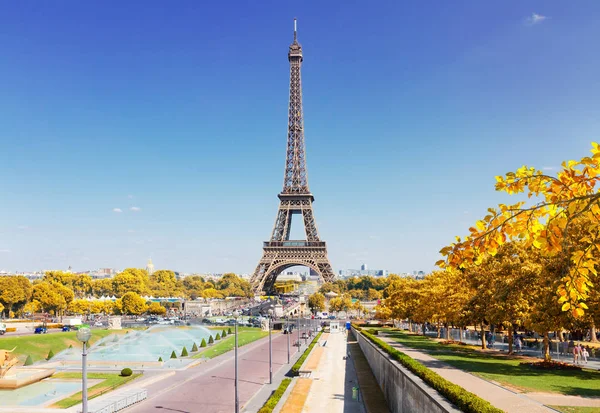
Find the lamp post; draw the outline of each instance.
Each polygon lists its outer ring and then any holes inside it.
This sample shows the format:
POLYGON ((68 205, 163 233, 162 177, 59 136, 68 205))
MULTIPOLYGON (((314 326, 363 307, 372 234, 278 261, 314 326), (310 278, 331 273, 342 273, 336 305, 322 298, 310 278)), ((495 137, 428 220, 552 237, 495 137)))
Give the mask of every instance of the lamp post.
POLYGON ((271 318, 273 314, 273 310, 271 307, 268 311, 268 321, 269 341, 269 384, 272 384, 272 352, 271 333, 271 318))
POLYGON ((286 318, 287 345, 287 364, 290 364, 290 338, 291 332, 289 329, 289 315, 286 315, 285 320, 286 318))
POLYGON ((239 413, 239 408, 238 385, 238 318, 240 314, 238 310, 233 311, 233 315, 235 322, 235 336, 234 338, 235 342, 234 346, 235 350, 234 354, 235 364, 235 377, 234 381, 235 395, 235 413, 239 413))
POLYGON ((297 324, 297 328, 298 346, 298 351, 300 351, 301 344, 300 337, 300 313, 298 312, 297 324))
POLYGON ((82 413, 88 413, 87 381, 87 343, 91 336, 91 330, 87 327, 82 327, 77 331, 76 336, 78 340, 82 342, 83 346, 82 355, 82 413))

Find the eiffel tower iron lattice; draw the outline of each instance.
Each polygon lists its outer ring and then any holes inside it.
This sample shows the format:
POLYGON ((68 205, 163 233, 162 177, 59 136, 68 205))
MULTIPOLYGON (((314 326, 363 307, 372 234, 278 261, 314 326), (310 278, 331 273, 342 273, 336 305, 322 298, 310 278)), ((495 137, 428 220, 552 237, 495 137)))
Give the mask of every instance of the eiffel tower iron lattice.
POLYGON ((298 265, 311 268, 326 282, 332 282, 335 277, 327 255, 326 242, 320 240, 313 212, 314 197, 309 189, 306 165, 303 119, 301 72, 301 66, 303 59, 302 48, 297 39, 296 20, 294 20, 294 39, 289 48, 288 59, 290 63, 290 87, 287 146, 283 190, 279 195, 280 203, 270 241, 264 242, 263 255, 251 279, 251 284, 255 292, 273 292, 276 278, 281 272, 290 267, 298 265), (292 221, 292 215, 302 215, 306 236, 306 240, 289 240, 292 221))

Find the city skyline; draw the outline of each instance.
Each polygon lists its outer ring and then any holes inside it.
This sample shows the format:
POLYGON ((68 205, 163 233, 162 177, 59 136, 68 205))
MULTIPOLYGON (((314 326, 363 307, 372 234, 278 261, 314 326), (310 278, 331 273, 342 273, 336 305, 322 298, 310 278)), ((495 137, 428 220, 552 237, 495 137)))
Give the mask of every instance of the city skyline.
POLYGON ((61 268, 142 267, 150 256, 163 267, 185 272, 203 268, 208 272, 251 273, 272 225, 285 150, 288 76, 286 57, 293 17, 298 17, 299 38, 306 52, 303 70, 308 168, 320 234, 327 242, 333 270, 356 268, 365 261, 394 273, 407 268, 434 269, 439 249, 466 231, 490 207, 513 199, 494 192, 494 176, 527 164, 553 172, 562 160, 583 156, 598 134, 597 107, 599 57, 588 54, 600 32, 593 17, 600 6, 592 2, 580 8, 546 2, 514 3, 514 7, 459 4, 435 11, 423 5, 404 6, 384 1, 376 11, 351 4, 343 10, 310 2, 300 8, 280 5, 263 10, 247 5, 233 10, 217 3, 202 8, 189 1, 168 9, 156 2, 134 3, 117 17, 99 5, 37 5, 38 14, 16 4, 7 5, 3 16, 6 39, 2 48, 5 63, 0 70, 7 88, 0 99, 0 139, 5 157, 0 165, 0 187, 5 201, 0 206, 0 269, 61 268), (129 22, 134 17, 141 23, 132 32, 129 22))

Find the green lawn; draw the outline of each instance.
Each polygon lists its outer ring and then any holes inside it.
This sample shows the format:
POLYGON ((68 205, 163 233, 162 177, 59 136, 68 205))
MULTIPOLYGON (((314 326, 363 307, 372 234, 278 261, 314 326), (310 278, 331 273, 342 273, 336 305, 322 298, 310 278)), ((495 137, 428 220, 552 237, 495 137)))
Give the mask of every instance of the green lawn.
POLYGON ((467 371, 483 378, 524 391, 537 391, 558 393, 569 395, 592 396, 600 396, 600 373, 593 370, 539 370, 519 365, 522 359, 507 356, 484 353, 471 346, 447 345, 442 345, 434 340, 421 336, 407 334, 403 332, 387 330, 387 334, 405 346, 424 350, 432 356, 462 370, 467 371))
MULTIPOLYGON (((0 349, 11 349, 17 347, 14 353, 17 357, 22 365, 29 354, 34 362, 45 359, 50 349, 56 354, 70 346, 81 348, 81 344, 76 337, 76 332, 71 332, 55 332, 47 334, 42 334, 12 337, 8 336, 0 338, 0 349)), ((90 344, 92 344, 98 340, 111 334, 124 334, 126 330, 105 330, 93 329, 90 344)))
MULTIPOLYGON (((205 349, 200 349, 200 351, 192 356, 194 358, 199 358, 203 357, 208 358, 213 358, 231 350, 234 348, 234 335, 231 334, 209 346, 205 349)), ((263 331, 259 328, 247 327, 238 327, 238 348, 268 335, 268 332, 263 331)), ((215 331, 215 335, 223 330, 222 327, 209 328, 215 331)), ((228 330, 227 326, 224 330, 228 330)))
MULTIPOLYGON (((102 379, 103 381, 89 388, 88 389, 88 399, 92 399, 101 395, 109 391, 113 390, 122 385, 142 375, 138 374, 134 374, 128 377, 123 377, 118 374, 104 373, 88 373, 88 379, 102 379)), ((82 402, 81 401, 82 396, 81 391, 55 403, 50 407, 61 408, 68 408, 82 402)), ((53 375, 52 378, 71 379, 82 379, 82 373, 64 373, 58 373, 53 375)))

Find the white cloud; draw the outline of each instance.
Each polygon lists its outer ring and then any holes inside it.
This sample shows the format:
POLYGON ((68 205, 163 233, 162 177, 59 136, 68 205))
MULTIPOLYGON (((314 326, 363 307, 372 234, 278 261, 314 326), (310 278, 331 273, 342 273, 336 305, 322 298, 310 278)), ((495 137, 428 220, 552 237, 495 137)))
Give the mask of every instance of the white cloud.
POLYGON ((9 253, 12 251, 9 249, 0 249, 0 253, 9 253))
POLYGON ((137 207, 133 206, 135 207, 131 207, 130 210, 136 212, 142 211, 141 210, 141 208, 137 207))
POLYGON ((548 17, 534 12, 531 16, 526 19, 528 20, 526 20, 528 24, 533 25, 541 23, 547 19, 548 19, 548 17))
POLYGON ((118 208, 113 208, 113 212, 117 213, 121 213, 122 211, 122 209, 118 208))

